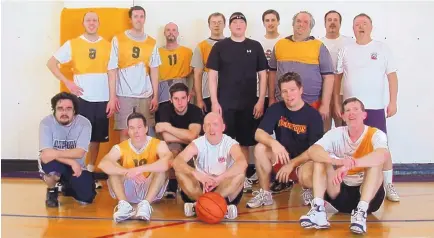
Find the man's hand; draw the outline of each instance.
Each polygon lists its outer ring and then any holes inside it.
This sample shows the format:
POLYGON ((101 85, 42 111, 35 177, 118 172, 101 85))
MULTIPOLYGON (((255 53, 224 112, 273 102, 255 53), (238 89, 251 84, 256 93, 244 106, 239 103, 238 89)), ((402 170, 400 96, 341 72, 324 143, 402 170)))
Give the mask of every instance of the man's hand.
POLYGON ((158 100, 157 96, 154 96, 151 101, 150 104, 150 108, 149 108, 151 113, 155 113, 153 112, 157 111, 159 105, 158 104, 158 100))
POLYGON ((348 169, 347 167, 343 166, 342 166, 335 171, 335 175, 333 179, 333 183, 334 185, 338 185, 342 182, 344 177, 347 175, 348 169))
POLYGON ((349 170, 355 167, 355 164, 356 162, 354 158, 349 156, 346 156, 342 159, 334 159, 332 160, 332 164, 338 166, 343 166, 347 168, 349 170))
POLYGON ((41 154, 41 158, 45 158, 50 161, 55 160, 57 157, 57 151, 54 149, 47 149, 43 150, 41 154))
POLYGON ((264 108, 264 101, 258 100, 258 101, 254 107, 254 109, 253 114, 255 119, 256 119, 260 118, 263 114, 264 108))
POLYGON ((212 112, 218 113, 218 114, 222 116, 222 109, 219 103, 217 101, 216 103, 212 103, 212 112))
POLYGON ((327 120, 330 115, 329 116, 330 110, 330 105, 327 105, 323 103, 322 102, 321 106, 320 106, 318 111, 319 111, 322 117, 323 121, 327 120))
POLYGON ((193 176, 202 184, 206 192, 210 191, 217 186, 215 186, 215 181, 213 177, 202 172, 195 170, 197 171, 193 172, 193 176))
POLYGON ((271 145, 271 149, 278 163, 279 162, 281 164, 288 164, 290 161, 289 153, 286 151, 285 147, 281 145, 278 141, 274 140, 271 145))
POLYGON ((160 122, 156 124, 156 128, 155 128, 157 133, 162 133, 168 130, 169 127, 171 127, 171 124, 167 122, 160 122))
POLYGON ((73 170, 73 176, 78 177, 81 175, 82 171, 81 165, 75 160, 71 160, 71 161, 70 165, 72 170, 73 170))
POLYGON ((84 90, 80 87, 75 84, 75 82, 68 80, 66 81, 64 81, 65 86, 66 86, 71 93, 77 96, 79 96, 83 95, 84 90))
POLYGON ((395 115, 397 111, 397 104, 395 103, 389 103, 389 105, 387 107, 387 118, 391 117, 395 115))
POLYGON ((294 168, 294 166, 292 162, 289 162, 289 163, 283 166, 278 172, 276 176, 277 180, 283 183, 289 182, 290 178, 290 176, 294 168))
POLYGON ((140 167, 133 167, 135 168, 128 169, 127 174, 126 172, 125 177, 130 178, 128 179, 133 179, 135 180, 140 174, 141 176, 143 172, 142 172, 140 167))
POLYGON ((334 109, 334 113, 337 118, 342 118, 342 110, 340 105, 343 105, 341 104, 335 104, 334 109))
POLYGON ((207 114, 205 113, 209 111, 208 110, 210 109, 206 108, 206 104, 204 103, 203 99, 201 99, 197 98, 197 100, 196 105, 201 109, 204 114, 207 114))
POLYGON ((120 105, 117 97, 113 97, 108 103, 106 108, 107 118, 110 118, 112 115, 120 110, 120 105))

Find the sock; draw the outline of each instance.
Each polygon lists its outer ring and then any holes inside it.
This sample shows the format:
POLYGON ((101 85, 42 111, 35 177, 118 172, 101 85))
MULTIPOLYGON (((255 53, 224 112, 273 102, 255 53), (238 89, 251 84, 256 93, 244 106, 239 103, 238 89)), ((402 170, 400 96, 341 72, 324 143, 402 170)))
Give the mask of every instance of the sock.
POLYGON ((369 205, 370 204, 364 201, 359 201, 359 202, 357 207, 362 209, 362 210, 366 212, 368 209, 369 205))
POLYGON ((312 203, 318 206, 324 206, 324 200, 321 198, 315 197, 312 201, 312 203))
POLYGON ((87 169, 89 172, 93 172, 94 170, 94 165, 89 164, 87 165, 87 169))
POLYGON ((386 185, 392 183, 393 173, 393 169, 387 171, 383 171, 384 181, 383 180, 384 185, 386 185))

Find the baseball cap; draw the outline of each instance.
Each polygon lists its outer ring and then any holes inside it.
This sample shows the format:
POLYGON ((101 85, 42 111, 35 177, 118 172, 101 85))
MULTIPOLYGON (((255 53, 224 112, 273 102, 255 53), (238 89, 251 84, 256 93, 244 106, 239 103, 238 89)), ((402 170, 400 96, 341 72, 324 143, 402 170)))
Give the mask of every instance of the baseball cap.
POLYGON ((231 24, 232 21, 236 19, 241 19, 245 21, 246 24, 247 22, 246 18, 243 13, 239 12, 235 12, 230 16, 229 20, 229 24, 231 24))

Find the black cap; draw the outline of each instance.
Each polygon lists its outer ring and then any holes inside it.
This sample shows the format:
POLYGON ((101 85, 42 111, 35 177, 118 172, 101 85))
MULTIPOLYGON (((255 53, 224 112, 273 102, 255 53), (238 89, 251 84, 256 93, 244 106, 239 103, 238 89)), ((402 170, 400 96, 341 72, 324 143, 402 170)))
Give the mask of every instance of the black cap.
POLYGON ((229 20, 229 24, 231 24, 232 21, 236 19, 241 19, 245 21, 246 24, 247 22, 246 18, 243 13, 239 12, 235 12, 230 16, 229 20))

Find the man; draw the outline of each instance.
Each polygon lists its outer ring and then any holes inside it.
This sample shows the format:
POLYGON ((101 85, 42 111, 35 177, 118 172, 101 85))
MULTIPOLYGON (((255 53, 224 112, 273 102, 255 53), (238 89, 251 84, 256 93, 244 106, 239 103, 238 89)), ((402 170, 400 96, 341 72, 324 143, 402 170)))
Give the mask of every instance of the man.
POLYGON ((278 85, 283 101, 276 103, 269 107, 255 134, 255 139, 259 142, 255 147, 256 168, 259 176, 260 191, 247 203, 247 207, 252 208, 256 208, 265 205, 272 205, 273 203, 270 187, 270 176, 273 166, 279 163, 283 165, 277 173, 277 178, 282 181, 287 182, 292 172, 299 166, 307 162, 309 158, 306 151, 313 144, 323 136, 323 124, 321 116, 317 110, 302 100, 303 87, 301 77, 296 73, 290 72, 283 75, 278 81, 278 85), (276 137, 272 137, 273 131, 275 131, 276 137))
POLYGON ((237 207, 242 197, 242 191, 247 163, 246 159, 237 141, 224 134, 225 126, 222 118, 218 113, 211 112, 205 116, 203 128, 205 132, 204 135, 192 141, 175 159, 173 164, 181 189, 181 195, 184 202, 184 212, 187 217, 195 216, 195 202, 203 193, 213 191, 218 193, 225 198, 228 205, 227 213, 224 218, 230 219, 234 219, 238 216, 237 207), (195 169, 187 164, 193 157, 195 169))
POLYGON ((281 100, 280 92, 275 89, 277 78, 279 78, 284 74, 291 71, 298 73, 301 77, 304 88, 302 97, 304 101, 311 105, 319 111, 323 119, 326 120, 329 114, 330 101, 332 96, 334 76, 334 69, 329 52, 324 44, 319 40, 309 35, 315 24, 313 17, 309 12, 302 11, 294 15, 293 20, 293 28, 294 34, 278 41, 275 46, 269 63, 270 69, 269 73, 270 87, 270 92, 274 92, 275 97, 269 96, 270 104, 281 100))
POLYGON ((202 41, 198 44, 193 53, 191 65, 194 69, 194 89, 196 96, 196 105, 201 108, 204 113, 211 112, 211 101, 209 91, 208 79, 208 75, 209 69, 206 67, 209 54, 214 44, 224 38, 223 31, 225 27, 226 19, 223 14, 217 12, 212 14, 208 18, 208 26, 212 35, 209 38, 202 41))
POLYGON ((149 130, 149 135, 154 135, 155 117, 154 113, 158 108, 158 68, 161 62, 156 44, 156 40, 144 32, 144 26, 146 15, 145 10, 139 6, 135 6, 129 9, 129 17, 131 20, 132 28, 113 37, 112 42, 112 56, 117 63, 118 71, 118 78, 116 86, 116 91, 119 101, 120 110, 115 115, 115 130, 120 130, 120 141, 128 140, 128 131, 126 123, 128 115, 132 113, 133 108, 137 108, 137 112, 143 113, 147 121, 149 130))
MULTIPOLYGON (((326 31, 326 34, 321 40, 329 50, 333 62, 333 66, 336 67, 337 61, 337 56, 340 49, 344 46, 348 44, 354 43, 354 41, 351 37, 345 36, 340 34, 340 31, 342 20, 341 14, 335 10, 331 10, 325 14, 324 18, 326 31)), ((342 119, 335 114, 334 105, 334 100, 332 96, 330 107, 330 112, 329 117, 325 120, 324 125, 324 130, 327 131, 331 129, 332 125, 332 118, 334 122, 335 127, 342 126, 342 119)), ((339 93, 339 107, 341 107, 340 104, 342 101, 342 84, 338 85, 335 81, 334 87, 339 93)))
MULTIPOLYGON (((369 126, 375 127, 387 134, 386 119, 395 115, 397 111, 397 103, 398 81, 396 72, 397 70, 391 51, 384 43, 378 41, 372 40, 371 36, 372 28, 372 19, 367 15, 362 13, 356 16, 353 21, 353 28, 357 43, 346 46, 339 52, 337 66, 337 79, 336 83, 340 85, 343 77, 345 79, 343 83, 343 98, 356 97, 363 101, 366 107, 367 117, 365 124, 369 126), (389 104, 385 105, 384 100, 385 84, 386 76, 389 84, 389 104)), ((392 159, 386 161, 383 168, 384 184, 388 200, 396 202, 399 201, 399 196, 392 183, 393 171, 392 159)), ((338 102, 336 99, 335 104, 336 114, 339 116, 342 110, 338 108, 338 102)), ((334 92, 335 99, 339 98, 338 91, 334 92)))
POLYGON ((213 111, 223 116, 226 126, 225 134, 233 138, 238 141, 240 145, 245 157, 249 157, 248 147, 256 144, 254 134, 257 127, 256 119, 260 118, 263 114, 266 88, 266 77, 267 61, 262 47, 260 43, 254 40, 245 37, 245 33, 247 24, 245 16, 241 12, 236 12, 231 15, 229 22, 231 33, 231 37, 220 41, 215 44, 210 53, 207 64, 209 70, 209 86, 213 111), (260 94, 258 100, 256 96, 258 73, 259 79, 260 94))
MULTIPOLYGON (((276 42, 281 39, 281 35, 278 31, 278 27, 280 24, 280 16, 278 12, 272 9, 265 11, 262 15, 262 21, 266 31, 265 35, 259 39, 259 41, 264 49, 265 54, 268 62, 270 60, 272 51, 276 42)), ((250 192, 252 189, 252 184, 258 182, 258 177, 256 173, 253 168, 248 170, 248 174, 244 184, 244 192, 250 192), (249 173, 250 170, 254 172, 249 173)), ((264 103, 264 114, 268 107, 269 103, 268 94, 269 96, 268 90, 268 84, 267 87, 264 103)), ((259 77, 257 83, 257 98, 259 101, 259 77)), ((261 118, 256 119, 257 124, 258 126, 263 117, 259 117, 261 118)), ((249 169, 250 167, 250 163, 254 163, 254 159, 249 160, 249 169)))
POLYGON ((308 149, 308 156, 314 161, 313 176, 313 184, 314 198, 311 204, 312 207, 308 214, 300 217, 300 225, 305 228, 314 228, 321 229, 330 227, 324 207, 324 200, 328 201, 341 213, 351 213, 351 221, 350 230, 355 233, 365 233, 367 214, 377 211, 384 201, 385 193, 382 183, 383 178, 382 173, 383 164, 390 158, 386 134, 377 128, 368 126, 363 123, 367 116, 363 103, 358 98, 347 98, 343 104, 343 119, 347 126, 330 129, 317 143, 308 149))
MULTIPOLYGON (((175 83, 170 89, 170 104, 164 104, 159 108, 160 114, 157 121, 156 128, 156 132, 161 135, 164 140, 168 145, 170 150, 175 158, 188 144, 198 137, 201 131, 203 117, 200 108, 190 103, 189 88, 183 83, 175 83)), ((171 169, 170 171, 170 178, 167 192, 166 193, 166 197, 171 198, 175 198, 178 185, 175 175, 171 169)))
MULTIPOLYGON (((163 103, 168 105, 170 100, 169 89, 174 83, 181 82, 187 85, 187 78, 191 75, 192 69, 190 65, 192 57, 192 50, 184 46, 180 46, 177 41, 179 35, 178 26, 174 23, 170 22, 165 26, 164 31, 164 35, 166 39, 166 45, 159 48, 159 52, 162 63, 159 68, 159 102, 161 107, 163 103)), ((160 116, 160 112, 157 110, 157 117, 160 116)))
POLYGON ((98 167, 102 170, 109 176, 108 183, 109 191, 112 197, 119 200, 114 212, 113 217, 116 223, 135 217, 142 220, 150 220, 152 211, 151 203, 161 199, 167 185, 167 177, 166 172, 170 167, 170 163, 173 158, 165 142, 149 136, 147 136, 148 127, 145 117, 141 114, 134 111, 127 119, 128 131, 129 139, 122 142, 114 146, 107 155, 103 158, 98 167), (132 208, 131 203, 137 203, 137 209, 132 208))
POLYGON ((62 92, 54 96, 51 100, 51 107, 53 111, 53 115, 46 116, 40 123, 39 130, 39 150, 40 154, 38 162, 41 175, 48 187, 46 197, 45 203, 47 207, 59 207, 58 192, 55 186, 58 181, 62 181, 64 187, 63 190, 64 195, 71 196, 81 204, 87 204, 92 203, 96 195, 94 181, 90 172, 85 170, 85 157, 90 143, 92 127, 90 121, 83 116, 79 115, 79 102, 77 97, 71 93, 62 92))
MULTIPOLYGON (((109 142, 109 118, 118 111, 119 107, 115 86, 116 78, 115 71, 116 63, 110 55, 111 46, 109 42, 98 35, 99 19, 97 14, 93 12, 87 12, 83 18, 83 24, 85 33, 76 38, 66 41, 63 45, 48 61, 47 66, 56 78, 64 83, 71 93, 79 97, 80 114, 87 118, 91 123, 92 127, 91 140, 89 147, 89 162, 87 167, 90 172, 93 172, 96 160, 98 156, 100 142, 109 142), (68 80, 59 69, 58 65, 67 63, 72 61, 73 65, 73 81, 68 80)), ((95 180, 96 188, 102 188, 101 184, 95 180)))

